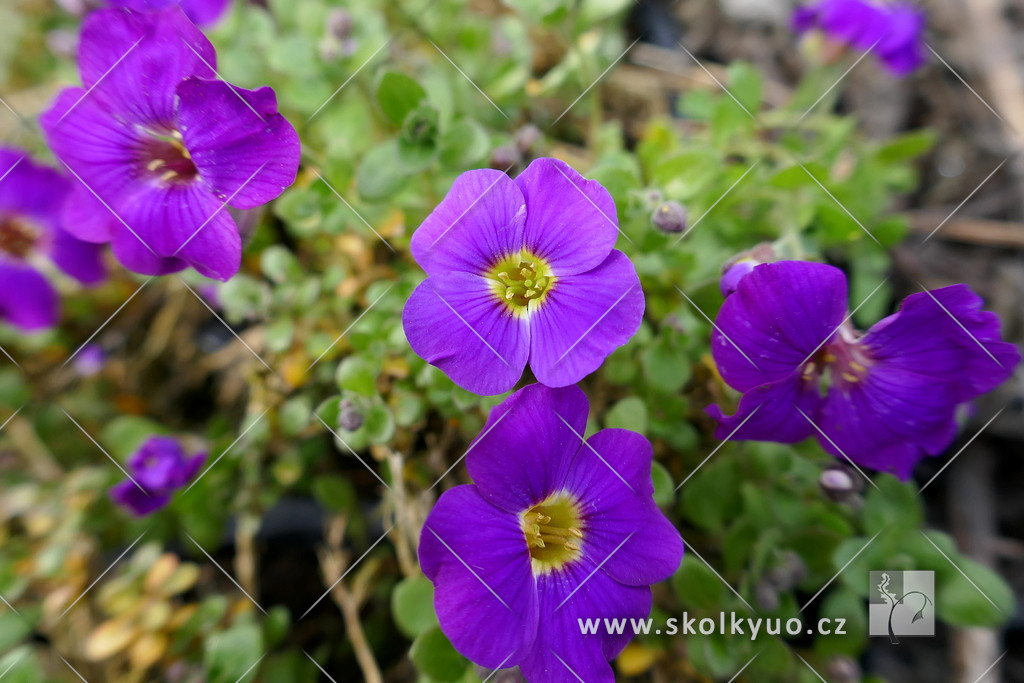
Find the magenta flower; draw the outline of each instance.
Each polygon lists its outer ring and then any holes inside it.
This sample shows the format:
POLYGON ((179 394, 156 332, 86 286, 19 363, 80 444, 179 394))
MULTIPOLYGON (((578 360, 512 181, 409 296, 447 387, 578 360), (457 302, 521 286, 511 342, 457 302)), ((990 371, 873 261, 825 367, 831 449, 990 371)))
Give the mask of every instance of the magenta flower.
POLYGON ((113 501, 133 515, 139 517, 146 516, 167 505, 176 491, 184 486, 195 476, 207 457, 206 452, 188 456, 179 441, 170 437, 150 436, 128 460, 127 469, 130 479, 121 482, 110 489, 109 495, 113 501))
POLYGON ((793 16, 793 28, 799 34, 815 29, 821 30, 831 41, 862 51, 872 49, 888 70, 898 77, 906 76, 924 63, 923 36, 925 25, 925 14, 910 3, 881 4, 872 0, 820 0, 814 4, 797 8, 793 16))
POLYGON ((70 189, 70 182, 57 171, 35 164, 25 152, 10 148, 0 148, 0 319, 26 331, 32 331, 52 327, 59 319, 60 304, 57 291, 37 266, 48 259, 65 273, 86 285, 97 284, 105 278, 101 247, 77 239, 66 230, 61 220, 61 210, 70 189))
POLYGON ((455 383, 477 394, 497 394, 513 389, 528 361, 538 381, 553 387, 571 385, 595 370, 614 349, 626 343, 639 327, 645 302, 636 271, 626 255, 614 249, 618 231, 615 205, 607 191, 596 181, 587 180, 559 159, 536 159, 514 181, 499 170, 473 170, 458 177, 446 197, 415 232, 411 244, 413 255, 429 276, 413 293, 403 312, 403 325, 412 348, 424 359, 443 370, 455 383))
POLYGON ((906 480, 915 465, 925 454, 937 455, 948 447, 957 433, 956 408, 993 389, 1010 376, 1021 358, 1018 347, 1000 340, 1000 321, 995 314, 982 311, 982 300, 963 284, 910 295, 896 312, 860 334, 847 321, 847 282, 841 270, 819 263, 784 261, 759 265, 741 280, 719 310, 711 350, 724 381, 743 394, 736 414, 726 417, 719 406, 710 406, 707 412, 720 423, 715 437, 795 443, 815 435, 825 450, 871 469, 890 472, 906 480))
POLYGON ((159 11, 175 6, 179 6, 190 20, 197 25, 203 27, 213 25, 223 16, 232 0, 106 0, 106 4, 111 7, 119 7, 139 11, 159 11))
POLYGON ((654 503, 651 479, 652 447, 642 435, 623 429, 604 429, 582 442, 590 406, 578 387, 554 389, 535 384, 516 392, 495 409, 465 459, 475 484, 454 487, 442 495, 424 524, 418 554, 424 574, 435 584, 435 605, 441 628, 458 651, 481 666, 492 668, 519 667, 529 681, 613 681, 614 677, 609 662, 629 643, 632 633, 582 635, 577 619, 646 618, 652 606, 650 584, 666 579, 676 571, 683 556, 683 540, 654 503))
POLYGON ((244 90, 214 78, 215 53, 211 44, 177 7, 159 12, 140 13, 119 9, 100 10, 86 17, 78 55, 84 88, 66 88, 40 120, 54 153, 80 181, 69 203, 66 221, 78 238, 94 242, 110 242, 114 255, 130 270, 149 275, 165 274, 192 267, 205 276, 227 281, 241 266, 241 236, 228 208, 252 209, 273 199, 295 180, 301 147, 294 128, 278 113, 272 89, 244 90))

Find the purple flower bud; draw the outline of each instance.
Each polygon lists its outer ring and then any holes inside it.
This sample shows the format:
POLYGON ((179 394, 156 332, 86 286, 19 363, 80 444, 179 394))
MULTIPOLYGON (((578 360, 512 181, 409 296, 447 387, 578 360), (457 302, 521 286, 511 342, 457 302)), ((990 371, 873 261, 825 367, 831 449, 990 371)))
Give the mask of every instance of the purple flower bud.
POLYGON ((834 683, 856 683, 861 680, 861 671, 859 665, 853 660, 846 657, 838 656, 829 661, 826 668, 827 676, 828 680, 834 683))
POLYGON ((335 8, 330 11, 327 21, 328 31, 335 37, 340 40, 344 40, 350 37, 353 26, 353 19, 350 13, 346 10, 342 8, 335 8))
POLYGON ((860 477, 849 467, 843 464, 837 464, 824 469, 819 478, 819 485, 823 493, 832 500, 838 502, 848 502, 861 490, 860 477))
POLYGON ((97 344, 87 344, 79 350, 74 359, 74 366, 77 373, 83 377, 91 377, 99 374, 105 364, 106 354, 101 346, 97 344))
POLYGON ((351 400, 346 398, 341 400, 339 405, 338 426, 344 430, 351 432, 356 431, 361 428, 365 420, 363 413, 355 403, 351 400))
POLYGON ((516 131, 513 136, 513 141, 520 152, 525 155, 531 152, 534 146, 541 138, 541 132, 538 127, 532 124, 527 124, 516 131))
POLYGON ((493 150, 490 159, 490 168, 505 171, 521 164, 523 160, 522 155, 517 147, 513 145, 501 145, 493 150))
POLYGON ((664 232, 669 233, 680 233, 686 230, 688 218, 688 214, 684 206, 678 202, 674 201, 668 201, 663 203, 652 213, 651 220, 655 227, 664 232))
POLYGON ((720 281, 720 289, 723 295, 727 297, 737 290, 740 280, 751 272, 760 262, 747 258, 736 262, 727 267, 724 272, 720 281))

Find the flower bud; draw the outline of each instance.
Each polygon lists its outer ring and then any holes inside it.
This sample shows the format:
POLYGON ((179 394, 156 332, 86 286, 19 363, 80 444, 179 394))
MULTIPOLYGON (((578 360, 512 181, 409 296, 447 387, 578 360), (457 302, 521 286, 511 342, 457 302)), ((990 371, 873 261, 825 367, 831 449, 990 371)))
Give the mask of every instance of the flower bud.
POLYGON ((684 206, 678 202, 674 201, 665 201, 653 213, 651 219, 652 223, 660 230, 667 233, 681 233, 686 230, 688 214, 684 206))
POLYGON ((727 297, 737 290, 740 280, 752 271, 759 263, 751 259, 742 259, 727 267, 720 280, 720 289, 723 296, 727 297))
POLYGON ((853 660, 846 657, 838 656, 829 661, 826 670, 828 680, 837 683, 858 683, 861 679, 861 673, 859 665, 853 660))
POLYGON ((514 143, 520 152, 525 155, 531 152, 534 146, 541 138, 541 132, 539 128, 532 124, 528 124, 516 130, 513 136, 514 143))
POLYGON ((345 431, 354 432, 361 428, 364 424, 365 418, 361 410, 355 404, 352 400, 346 398, 341 400, 339 405, 338 426, 345 431))
POLYGON ((506 171, 522 162, 522 156, 518 148, 512 145, 503 145, 494 149, 491 154, 490 163, 491 168, 506 171))
POLYGON ((344 40, 350 37, 353 26, 353 20, 351 14, 343 8, 335 8, 330 11, 327 20, 327 26, 330 33, 339 40, 344 40))
POLYGON ((819 478, 819 485, 825 496, 834 501, 842 503, 849 502, 856 498, 862 487, 861 481, 858 474, 849 467, 842 464, 837 464, 824 469, 819 478))

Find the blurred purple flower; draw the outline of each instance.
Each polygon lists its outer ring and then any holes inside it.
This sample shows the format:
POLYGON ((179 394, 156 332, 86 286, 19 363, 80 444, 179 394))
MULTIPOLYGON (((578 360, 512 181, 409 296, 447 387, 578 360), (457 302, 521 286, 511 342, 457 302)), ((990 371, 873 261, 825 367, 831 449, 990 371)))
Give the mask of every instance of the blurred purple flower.
POLYGON ((641 435, 624 429, 604 429, 583 442, 589 408, 585 394, 576 386, 554 389, 536 383, 517 392, 495 408, 465 460, 475 484, 455 487, 443 493, 424 524, 418 554, 425 575, 435 584, 435 605, 440 625, 456 649, 477 664, 490 668, 519 666, 527 681, 614 681, 610 660, 617 656, 632 638, 632 633, 582 635, 577 619, 647 618, 652 605, 650 584, 669 578, 678 568, 683 554, 683 540, 652 500, 651 468, 653 453, 650 443, 641 435))
POLYGON ((1021 358, 1018 347, 1000 340, 1000 321, 994 313, 981 311, 982 300, 964 284, 910 295, 897 312, 878 322, 863 334, 853 329, 847 319, 847 281, 841 270, 821 263, 784 261, 759 265, 739 281, 735 293, 728 297, 717 316, 711 351, 724 381, 743 394, 736 414, 726 417, 718 405, 708 407, 708 413, 719 422, 715 437, 795 443, 815 435, 825 450, 871 469, 890 472, 906 480, 915 465, 925 454, 937 455, 947 448, 957 433, 957 407, 993 389, 1009 377, 1021 358))
POLYGON ((622 252, 613 249, 618 233, 615 204, 607 191, 597 181, 587 180, 562 161, 543 157, 531 163, 514 181, 499 170, 473 170, 458 177, 447 195, 414 234, 411 244, 413 255, 429 276, 413 293, 403 311, 404 330, 414 351, 467 390, 480 394, 496 394, 512 389, 528 363, 539 381, 549 386, 571 385, 595 370, 614 349, 626 343, 640 326, 645 301, 634 266, 622 252))
POLYGON ((90 343, 83 346, 74 357, 74 366, 76 371, 80 376, 89 377, 99 374, 103 367, 106 361, 106 353, 99 344, 90 343))
POLYGON ((295 130, 277 111, 273 89, 244 90, 214 78, 215 53, 211 44, 177 7, 158 12, 139 13, 121 9, 99 10, 85 18, 78 58, 84 88, 66 88, 40 120, 55 155, 80 179, 67 206, 65 222, 79 238, 93 242, 110 242, 115 255, 129 270, 150 275, 168 274, 191 266, 204 276, 227 281, 241 266, 241 237, 228 208, 252 209, 274 199, 295 180, 301 147, 295 130))
POLYGON ((139 517, 145 516, 167 505, 176 491, 184 486, 195 476, 207 457, 206 452, 188 456, 178 440, 170 437, 150 436, 128 460, 126 469, 131 478, 112 487, 109 494, 113 501, 133 515, 139 517))
POLYGON ((209 26, 217 22, 224 15, 232 0, 105 0, 107 6, 124 8, 139 11, 159 11, 175 6, 179 6, 190 20, 197 25, 203 27, 209 26))
POLYGON ((905 2, 884 5, 872 0, 820 0, 814 4, 797 7, 792 18, 793 29, 799 34, 819 28, 833 42, 863 51, 872 49, 889 71, 899 77, 906 76, 924 63, 923 36, 925 25, 925 14, 911 3, 905 2))
POLYGON ((59 317, 60 304, 57 292, 37 266, 43 260, 49 259, 60 269, 83 284, 92 285, 101 282, 105 277, 101 246, 78 240, 66 230, 61 220, 61 208, 69 194, 70 182, 55 170, 38 165, 23 151, 11 148, 0 148, 0 319, 26 331, 43 329, 55 325, 59 317))

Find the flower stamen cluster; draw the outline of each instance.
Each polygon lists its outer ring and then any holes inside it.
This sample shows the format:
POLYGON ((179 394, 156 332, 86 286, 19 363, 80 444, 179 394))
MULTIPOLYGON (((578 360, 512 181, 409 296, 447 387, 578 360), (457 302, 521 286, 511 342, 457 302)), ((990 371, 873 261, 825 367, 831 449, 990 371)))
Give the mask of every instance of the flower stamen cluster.
POLYGON ((489 276, 495 283, 495 291, 499 298, 515 312, 528 308, 531 301, 541 302, 556 280, 550 273, 550 269, 543 260, 524 252, 504 259, 494 266, 489 276))
POLYGON ((32 252, 42 233, 36 226, 20 217, 15 215, 0 216, 0 252, 16 259, 23 260, 32 252))

